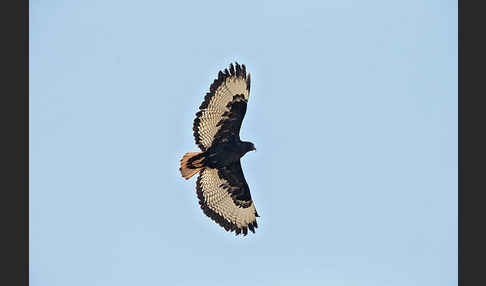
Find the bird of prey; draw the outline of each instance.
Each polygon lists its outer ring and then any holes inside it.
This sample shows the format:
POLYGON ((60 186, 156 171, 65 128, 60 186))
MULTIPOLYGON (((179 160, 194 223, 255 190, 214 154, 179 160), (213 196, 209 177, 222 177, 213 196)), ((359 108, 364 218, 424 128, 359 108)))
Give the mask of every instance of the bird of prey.
POLYGON ((245 179, 241 165, 240 160, 247 152, 257 150, 252 142, 241 141, 239 134, 242 122, 246 112, 250 89, 250 73, 247 74, 245 65, 232 64, 223 71, 219 71, 218 76, 211 85, 197 113, 193 125, 193 133, 196 145, 200 148, 201 152, 187 152, 181 160, 180 169, 181 174, 186 180, 199 173, 196 183, 196 190, 200 206, 204 213, 227 231, 246 236, 249 230, 254 233, 257 226, 256 217, 259 217, 251 197, 249 187, 245 179))

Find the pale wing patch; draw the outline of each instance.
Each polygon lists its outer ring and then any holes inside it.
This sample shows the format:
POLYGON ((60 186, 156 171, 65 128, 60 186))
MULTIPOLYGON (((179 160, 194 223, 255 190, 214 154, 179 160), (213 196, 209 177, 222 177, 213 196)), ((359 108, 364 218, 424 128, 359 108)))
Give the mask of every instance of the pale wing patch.
POLYGON ((246 87, 246 80, 242 77, 231 76, 227 78, 217 89, 215 93, 211 98, 206 109, 202 110, 202 114, 199 118, 199 125, 198 130, 200 141, 199 141, 206 149, 212 144, 214 137, 221 127, 216 125, 224 118, 223 113, 231 111, 228 107, 228 103, 232 102, 234 94, 235 95, 243 94, 246 101, 248 101, 249 93, 246 87))
POLYGON ((194 134, 196 143, 202 151, 206 151, 212 144, 215 136, 221 128, 220 122, 225 119, 227 114, 230 110, 228 104, 232 102, 235 96, 242 95, 241 99, 247 102, 249 97, 250 83, 250 74, 246 72, 246 67, 235 62, 235 67, 231 63, 229 70, 220 71, 217 78, 210 87, 210 91, 206 94, 205 99, 199 108, 201 110, 196 113, 196 118, 193 125, 194 134))
POLYGON ((252 229, 257 227, 256 220, 256 210, 252 201, 249 207, 244 208, 235 204, 228 190, 225 189, 221 186, 229 182, 220 178, 217 169, 205 168, 200 174, 198 181, 198 189, 201 193, 200 199, 202 208, 207 207, 217 215, 215 216, 210 212, 206 214, 226 229, 231 231, 236 230, 238 235, 242 229, 244 234, 246 234, 248 228, 252 229))

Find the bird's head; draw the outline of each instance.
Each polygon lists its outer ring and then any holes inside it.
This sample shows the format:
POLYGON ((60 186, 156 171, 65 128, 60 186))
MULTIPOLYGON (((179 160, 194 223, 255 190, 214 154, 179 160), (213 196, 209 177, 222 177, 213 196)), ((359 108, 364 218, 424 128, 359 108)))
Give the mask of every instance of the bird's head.
POLYGON ((256 149, 253 143, 250 143, 250 149, 248 150, 252 151, 256 151, 256 149))
POLYGON ((244 143, 246 146, 246 152, 252 151, 256 151, 256 149, 253 143, 249 142, 244 142, 244 143))

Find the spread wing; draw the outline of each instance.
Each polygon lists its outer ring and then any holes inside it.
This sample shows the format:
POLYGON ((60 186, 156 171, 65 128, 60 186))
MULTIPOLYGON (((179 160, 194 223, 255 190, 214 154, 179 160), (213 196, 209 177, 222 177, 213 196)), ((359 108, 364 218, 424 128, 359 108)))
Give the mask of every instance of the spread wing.
POLYGON ((196 188, 200 206, 204 213, 226 230, 231 232, 234 231, 236 235, 242 233, 246 236, 249 228, 253 233, 257 227, 256 217, 258 217, 254 204, 251 198, 249 187, 244 177, 240 162, 239 161, 231 165, 223 168, 217 169, 206 167, 201 171, 197 180, 196 188))
POLYGON ((243 118, 246 112, 246 106, 249 98, 250 86, 250 74, 247 75, 245 65, 240 65, 236 62, 234 67, 231 63, 229 70, 220 71, 216 80, 211 84, 209 93, 208 91, 203 102, 200 106, 195 118, 193 126, 195 141, 202 151, 206 151, 211 145, 217 141, 231 140, 232 136, 239 139, 239 132, 243 118))

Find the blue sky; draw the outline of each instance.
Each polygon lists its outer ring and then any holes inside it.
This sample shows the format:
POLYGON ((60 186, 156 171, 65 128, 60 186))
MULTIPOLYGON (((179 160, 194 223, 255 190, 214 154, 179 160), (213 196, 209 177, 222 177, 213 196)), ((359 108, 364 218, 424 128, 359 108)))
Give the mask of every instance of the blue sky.
POLYGON ((457 285, 457 1, 92 1, 30 1, 30 274, 31 286, 135 285, 386 285, 457 285), (193 117, 218 72, 234 61, 245 64, 253 79, 250 100, 241 131, 242 139, 254 142, 259 151, 246 154, 241 163, 260 217, 256 234, 236 238, 201 213, 195 191, 195 178, 187 182, 179 176, 179 161, 184 152, 197 151, 192 134, 193 117))

